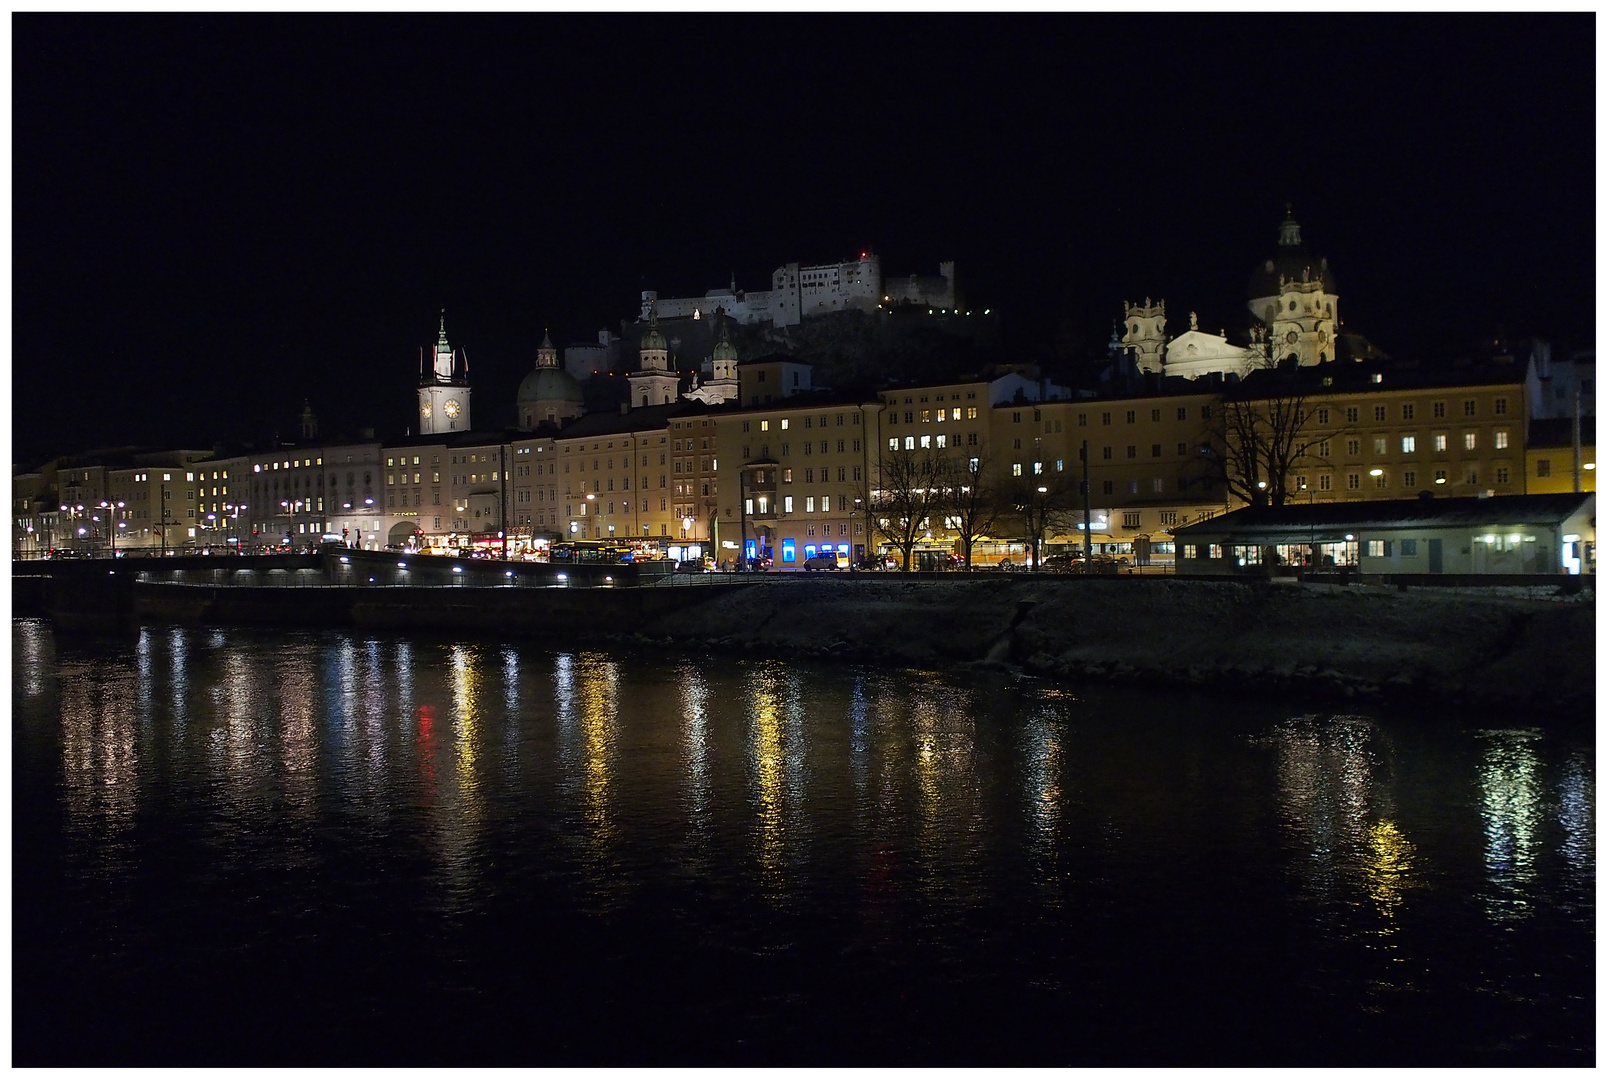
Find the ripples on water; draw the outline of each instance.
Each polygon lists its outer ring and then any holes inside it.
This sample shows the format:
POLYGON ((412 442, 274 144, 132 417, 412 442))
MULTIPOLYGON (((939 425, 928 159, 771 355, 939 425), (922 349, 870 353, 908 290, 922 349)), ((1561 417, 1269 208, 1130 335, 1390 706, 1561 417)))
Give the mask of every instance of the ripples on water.
POLYGON ((1467 728, 1414 716, 1308 714, 1221 699, 778 662, 356 636, 147 629, 131 645, 61 645, 41 622, 13 623, 14 1039, 18 1063, 995 1064, 1589 1064, 1594 1054, 1594 752, 1587 733, 1550 733, 1532 719, 1467 728))

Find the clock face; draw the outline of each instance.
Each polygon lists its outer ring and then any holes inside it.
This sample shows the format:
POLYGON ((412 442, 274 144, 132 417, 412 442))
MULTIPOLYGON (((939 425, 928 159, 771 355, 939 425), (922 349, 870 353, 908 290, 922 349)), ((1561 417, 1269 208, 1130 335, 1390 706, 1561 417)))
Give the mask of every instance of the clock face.
POLYGON ((432 414, 432 406, 427 403, 422 406, 422 414, 425 418, 429 418, 432 414))
POLYGON ((1292 344, 1296 343, 1298 339, 1298 335, 1296 331, 1292 330, 1287 333, 1286 338, 1288 343, 1292 344))
POLYGON ((457 401, 454 399, 448 401, 444 407, 445 412, 449 418, 455 418, 459 415, 460 407, 457 401))

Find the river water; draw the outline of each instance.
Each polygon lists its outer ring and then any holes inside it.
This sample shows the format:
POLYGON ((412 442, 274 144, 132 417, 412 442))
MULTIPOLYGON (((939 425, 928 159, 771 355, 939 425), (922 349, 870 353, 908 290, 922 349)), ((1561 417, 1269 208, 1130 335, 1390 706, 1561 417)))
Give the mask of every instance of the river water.
POLYGON ((970 674, 358 634, 145 628, 129 643, 71 643, 37 620, 13 621, 13 1039, 15 1064, 1434 1065, 1591 1064, 1594 1060, 1594 742, 1590 730, 1553 730, 1523 715, 1440 717, 1131 689, 1077 688, 970 674))

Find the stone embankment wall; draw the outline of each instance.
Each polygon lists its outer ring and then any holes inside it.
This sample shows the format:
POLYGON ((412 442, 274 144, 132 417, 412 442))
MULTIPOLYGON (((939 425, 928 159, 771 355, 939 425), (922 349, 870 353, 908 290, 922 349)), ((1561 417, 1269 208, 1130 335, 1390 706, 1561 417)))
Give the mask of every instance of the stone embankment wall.
POLYGON ((1257 690, 1284 690, 1363 700, 1404 700, 1492 710, 1492 720, 1513 721, 1509 708, 1590 717, 1594 701, 1595 604, 1590 592, 1542 599, 1556 589, 1409 589, 1208 581, 1167 578, 1082 578, 1022 575, 923 582, 867 576, 766 582, 636 626, 626 637, 811 658, 836 658, 934 668, 994 666, 1070 681, 1092 679, 1257 690))

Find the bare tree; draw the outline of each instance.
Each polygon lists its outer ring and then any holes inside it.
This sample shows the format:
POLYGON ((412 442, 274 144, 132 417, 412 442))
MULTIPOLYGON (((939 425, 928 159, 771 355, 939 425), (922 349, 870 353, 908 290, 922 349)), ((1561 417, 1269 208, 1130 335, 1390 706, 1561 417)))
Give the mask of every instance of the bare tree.
POLYGON ((901 550, 904 570, 908 572, 914 547, 925 536, 934 515, 941 511, 945 479, 944 458, 930 449, 889 449, 882 454, 877 475, 869 479, 861 491, 873 534, 880 534, 901 550))
POLYGON ((1036 570, 1042 565, 1044 536, 1072 527, 1081 506, 1081 483, 1070 474, 1062 471, 1047 472, 1011 477, 1004 487, 1004 501, 1022 523, 1024 534, 1032 549, 1031 568, 1036 570))
POLYGON ((1219 401, 1201 454, 1214 478, 1222 482, 1230 494, 1253 506, 1282 506, 1292 493, 1291 473, 1315 439, 1313 410, 1308 407, 1307 392, 1312 373, 1292 366, 1274 366, 1264 362, 1239 383, 1227 389, 1219 401))
POLYGON ((976 456, 967 456, 962 452, 945 458, 940 509, 947 530, 955 534, 961 545, 964 563, 969 571, 972 567, 972 555, 975 543, 993 529, 1000 512, 999 493, 992 474, 993 456, 985 451, 976 456))

